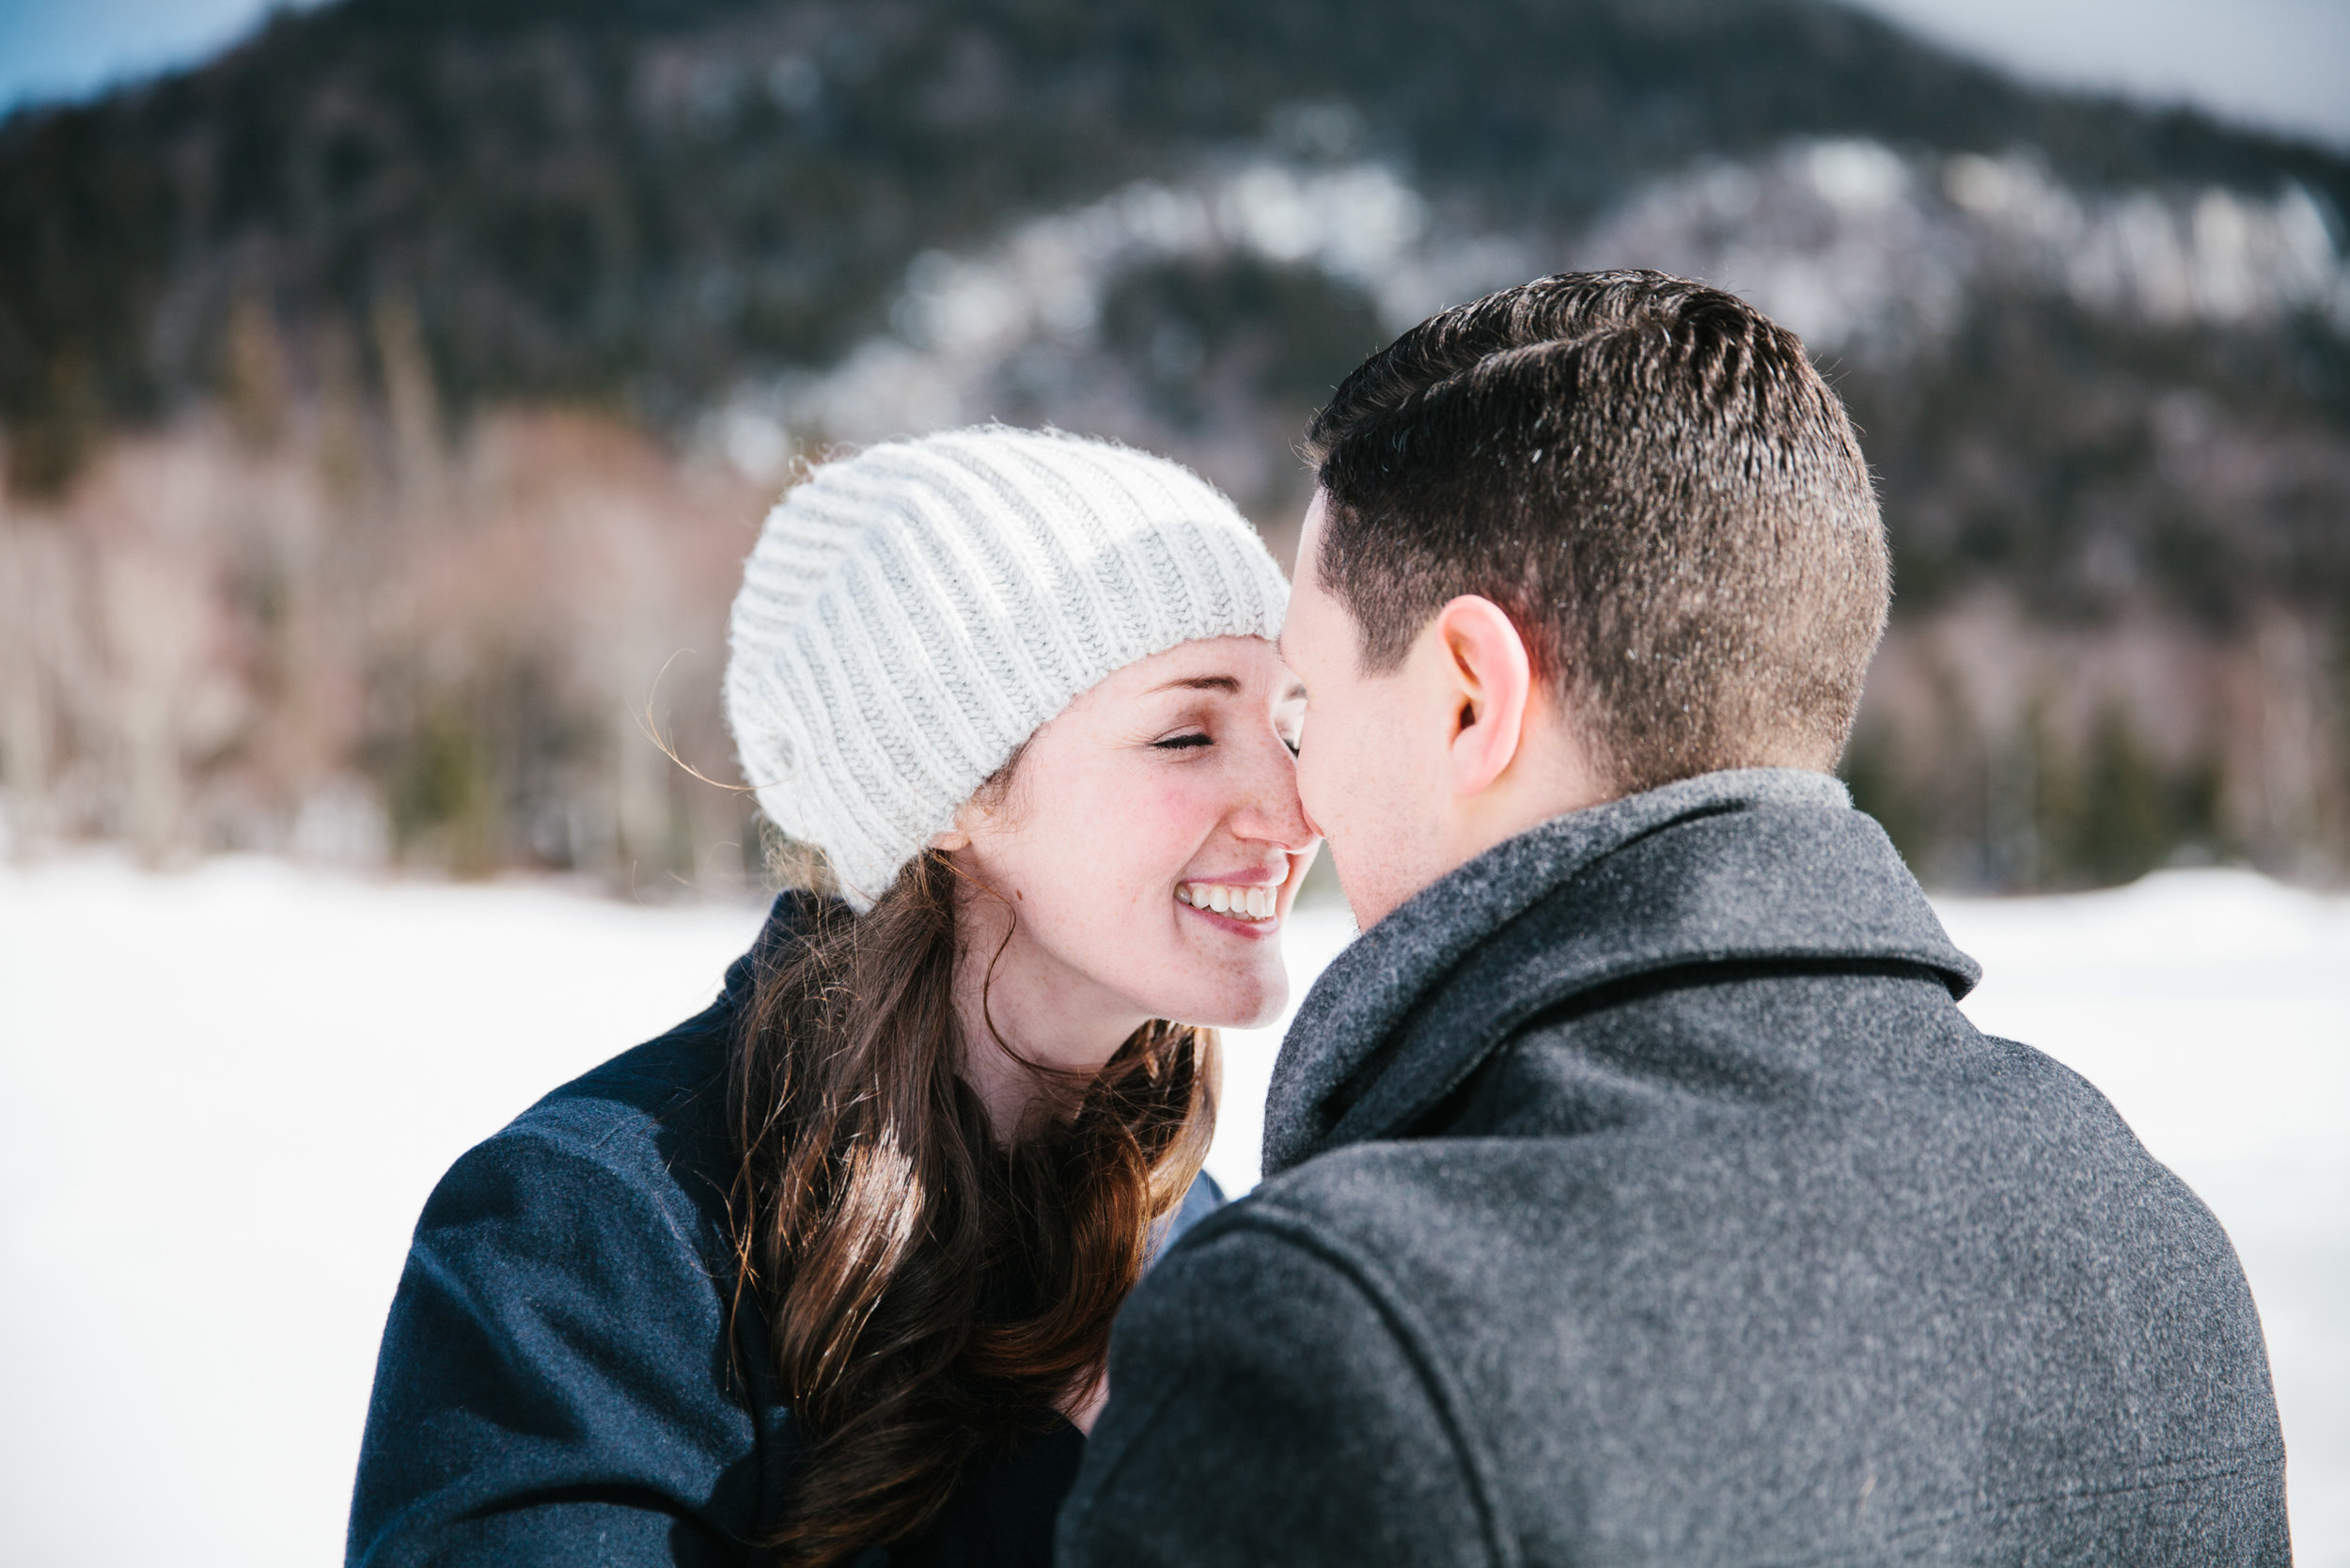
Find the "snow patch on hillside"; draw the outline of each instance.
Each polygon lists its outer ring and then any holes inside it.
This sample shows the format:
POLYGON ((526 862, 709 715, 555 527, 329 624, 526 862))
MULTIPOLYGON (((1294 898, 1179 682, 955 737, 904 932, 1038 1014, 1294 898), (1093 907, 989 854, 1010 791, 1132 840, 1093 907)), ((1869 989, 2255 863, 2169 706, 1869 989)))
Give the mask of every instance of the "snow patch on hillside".
POLYGON ((1905 156, 1870 139, 1796 140, 1755 160, 1712 160, 1645 186, 1574 246, 1578 266, 1653 266, 1728 287, 1798 333, 1810 348, 1882 364, 1945 341, 1963 324, 1971 297, 1989 289, 2058 296, 2107 318, 2164 325, 2270 323, 2305 311, 2350 332, 2350 273, 2324 211, 2305 188, 2289 184, 2264 197, 2217 187, 2081 192, 2058 179, 2033 152, 1905 156))
POLYGON ((1439 222, 1428 195, 1395 167, 1371 158, 1309 163, 1261 153, 1214 165, 1186 179, 1136 180, 1091 202, 1027 219, 967 254, 927 251, 911 261, 890 308, 891 330, 867 338, 835 366, 744 385, 708 419, 703 443, 763 482, 783 475, 799 436, 863 442, 964 423, 997 413, 1010 390, 1095 414, 1112 385, 1098 332, 1103 303, 1119 279, 1139 267, 1239 259, 1310 267, 1371 301, 1384 326, 1398 334, 1433 312, 1557 267, 1655 267, 1730 288, 1800 334, 1811 349, 1885 364, 1942 345, 1960 328, 1976 295, 1999 289, 2065 298, 2096 314, 2135 322, 2241 326, 2308 313, 2350 332, 2350 272, 2326 212, 2306 189, 2289 183, 2264 196, 2216 186, 2087 192, 2067 185, 2035 153, 1907 155, 1868 138, 1794 138, 1753 159, 1710 158, 1648 182, 1557 251, 1554 238, 1439 222))

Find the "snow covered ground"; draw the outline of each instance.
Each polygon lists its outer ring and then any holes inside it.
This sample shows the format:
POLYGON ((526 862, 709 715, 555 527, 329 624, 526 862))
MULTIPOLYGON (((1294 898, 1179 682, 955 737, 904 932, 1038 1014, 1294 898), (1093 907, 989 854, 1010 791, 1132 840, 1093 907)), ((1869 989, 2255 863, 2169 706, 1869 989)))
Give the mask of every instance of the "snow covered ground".
MULTIPOLYGON (((336 1560, 375 1343, 416 1209, 448 1161, 547 1089, 698 1008, 759 920, 751 907, 638 908, 542 885, 456 886, 369 882, 253 861, 218 861, 186 876, 148 876, 97 857, 0 871, 0 1562, 14 1568, 319 1564, 336 1560)), ((1945 901, 1951 933, 1990 970, 1969 1011, 1983 1027, 2047 1048, 2104 1088, 2153 1150, 2195 1185, 2231 1228, 2263 1308, 2290 1449, 2298 1559, 2308 1568, 2350 1567, 2350 899, 2317 899, 2235 873, 2169 873, 2114 894, 2019 902, 1945 901)), ((1226 1117, 1211 1168, 1234 1190, 1254 1179, 1258 1111, 1278 1031, 1229 1040, 1226 1117)), ((1297 992, 1350 934, 1342 913, 1308 910, 1289 938, 1297 992)))

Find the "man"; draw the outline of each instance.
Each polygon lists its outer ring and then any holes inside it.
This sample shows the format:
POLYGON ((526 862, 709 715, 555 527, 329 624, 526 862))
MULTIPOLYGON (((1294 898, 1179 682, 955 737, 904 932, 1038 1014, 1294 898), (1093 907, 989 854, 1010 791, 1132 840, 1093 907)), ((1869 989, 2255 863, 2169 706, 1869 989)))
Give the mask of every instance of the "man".
POLYGON ((1729 294, 1652 273, 1551 277, 1434 317, 1355 371, 1309 431, 1319 472, 1283 647, 1310 694, 1299 783, 1365 933, 1313 988, 1282 1050, 1266 1115, 1266 1182, 1173 1247, 1120 1319, 1104 1414, 1059 1529, 1063 1568, 1115 1564, 2286 1564, 2282 1447, 2254 1307, 2225 1233, 2085 1082, 2029 1048, 1978 1034, 1954 1005, 1975 980, 1887 839, 1831 777, 1888 604, 1883 529, 1855 431, 1794 337, 1729 294))

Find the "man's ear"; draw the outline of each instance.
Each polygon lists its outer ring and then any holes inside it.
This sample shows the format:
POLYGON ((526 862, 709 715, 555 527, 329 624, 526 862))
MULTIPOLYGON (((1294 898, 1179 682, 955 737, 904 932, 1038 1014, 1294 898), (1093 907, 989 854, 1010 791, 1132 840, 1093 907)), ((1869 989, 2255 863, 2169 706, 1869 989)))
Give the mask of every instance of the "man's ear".
POLYGON ((1447 765, 1455 797, 1480 794, 1500 777, 1519 751, 1533 689, 1530 655, 1517 627, 1498 605, 1481 596, 1465 595, 1451 600, 1438 612, 1434 627, 1455 712, 1449 735, 1447 765))

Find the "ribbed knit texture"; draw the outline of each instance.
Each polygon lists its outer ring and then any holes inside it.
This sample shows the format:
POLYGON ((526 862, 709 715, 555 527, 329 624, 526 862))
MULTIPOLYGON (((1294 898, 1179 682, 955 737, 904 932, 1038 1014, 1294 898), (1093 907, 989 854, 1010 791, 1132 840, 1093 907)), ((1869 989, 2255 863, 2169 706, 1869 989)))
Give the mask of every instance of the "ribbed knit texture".
POLYGON ((770 512, 732 608, 725 699, 743 770, 764 812, 784 834, 824 850, 851 904, 864 909, 1027 737, 1082 693, 1125 665, 1188 641, 1228 635, 1277 636, 1288 588, 1253 529, 1224 496, 1181 464, 1097 440, 989 425, 879 446, 819 468, 770 512))

